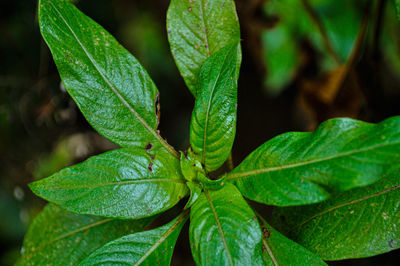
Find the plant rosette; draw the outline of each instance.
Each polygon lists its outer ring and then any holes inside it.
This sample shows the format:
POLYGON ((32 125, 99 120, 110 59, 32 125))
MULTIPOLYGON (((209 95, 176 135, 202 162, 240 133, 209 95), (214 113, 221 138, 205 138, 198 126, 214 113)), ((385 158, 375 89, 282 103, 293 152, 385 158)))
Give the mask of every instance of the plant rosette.
POLYGON ((51 202, 33 221, 25 238, 19 265, 99 265, 118 264, 169 265, 175 244, 185 222, 190 219, 189 231, 190 245, 195 263, 201 265, 325 265, 324 261, 373 256, 399 248, 399 235, 400 141, 400 117, 389 118, 376 125, 346 118, 328 120, 311 133, 291 132, 280 135, 264 143, 233 169, 214 179, 209 177, 229 159, 236 132, 237 84, 241 59, 240 32, 234 2, 230 0, 172 0, 167 13, 167 28, 172 54, 183 78, 195 99, 190 128, 190 148, 180 154, 162 138, 157 128, 159 123, 158 90, 143 66, 104 29, 66 0, 39 0, 39 18, 41 34, 49 47, 65 87, 93 128, 121 148, 96 156, 29 185, 35 194, 51 202), (190 196, 180 215, 161 227, 145 230, 157 216, 190 196), (269 222, 253 210, 246 199, 275 206, 273 217, 269 222))

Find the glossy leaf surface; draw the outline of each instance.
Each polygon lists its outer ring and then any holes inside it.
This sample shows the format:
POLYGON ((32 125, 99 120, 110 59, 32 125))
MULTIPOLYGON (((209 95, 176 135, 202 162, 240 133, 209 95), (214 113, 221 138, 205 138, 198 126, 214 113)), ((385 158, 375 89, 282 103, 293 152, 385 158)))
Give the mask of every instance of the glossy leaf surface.
POLYGON ((186 195, 188 191, 183 176, 181 175, 179 161, 162 148, 154 148, 150 151, 140 147, 133 147, 116 150, 92 157, 83 163, 65 169, 48 178, 33 183, 29 186, 35 194, 68 210, 83 214, 89 214, 112 217, 136 219, 154 215, 174 206, 178 201, 186 195))
POLYGON ((341 193, 322 203, 307 206, 275 208, 273 218, 273 224, 280 230, 294 240, 305 246, 325 260, 338 260, 350 258, 359 258, 372 256, 400 248, 400 171, 396 171, 373 185, 341 193))
POLYGON ((151 218, 133 221, 124 221, 92 216, 80 215, 66 211, 55 205, 49 204, 35 219, 31 225, 25 238, 22 250, 22 256, 16 265, 76 265, 87 257, 91 253, 108 242, 112 241, 124 235, 143 230, 150 222, 151 218))
POLYGON ((245 197, 261 203, 282 206, 315 203, 328 198, 333 191, 342 191, 357 187, 363 186, 373 183, 382 177, 392 168, 400 165, 400 117, 392 117, 376 125, 350 119, 334 119, 326 121, 314 133, 307 133, 293 132, 280 135, 265 143, 249 155, 232 173, 228 174, 227 179, 234 182, 245 197))
POLYGON ((40 0, 39 9, 40 28, 42 35, 50 49, 62 80, 67 90, 77 104, 87 120, 98 132, 112 141, 124 147, 150 142, 156 145, 162 145, 172 153, 177 155, 175 151, 159 136, 156 130, 158 123, 156 111, 156 103, 158 92, 153 82, 145 70, 133 56, 126 50, 106 31, 99 25, 79 11, 75 6, 65 0, 40 0))
POLYGON ((269 225, 262 217, 258 216, 262 228, 263 234, 263 253, 264 259, 267 265, 311 265, 326 265, 326 263, 320 258, 302 246, 291 240, 287 238, 281 234, 269 225))
POLYGON ((187 185, 190 190, 190 196, 188 201, 185 206, 185 209, 189 208, 194 204, 201 194, 202 192, 202 188, 197 184, 193 182, 187 182, 187 185))
POLYGON ((151 266, 156 265, 170 265, 172 255, 176 241, 188 215, 188 210, 180 216, 164 226, 151 230, 128 235, 108 243, 94 252, 79 265, 147 265, 151 266))
MULTIPOLYGON (((192 94, 196 97, 198 86, 197 78, 201 67, 205 60, 223 47, 232 42, 240 42, 240 31, 234 1, 230 0, 172 0, 167 13, 167 31, 172 53, 179 70, 192 94)), ((236 62, 238 71, 241 62, 240 49, 236 62)))
POLYGON ((189 234, 193 257, 197 265, 263 265, 262 250, 262 243, 261 230, 256 217, 254 213, 240 194, 240 193, 232 184, 227 184, 221 190, 215 191, 205 191, 193 205, 191 209, 189 234))
POLYGON ((180 162, 181 168, 182 173, 186 180, 191 181, 197 180, 197 176, 199 172, 204 173, 204 170, 199 159, 197 154, 193 153, 193 151, 189 148, 186 153, 181 152, 180 162))
POLYGON ((215 54, 206 60, 201 68, 199 76, 199 85, 200 91, 198 91, 194 109, 191 120, 190 131, 190 143, 194 152, 200 155, 201 161, 207 171, 211 171, 215 170, 225 162, 231 150, 235 136, 236 130, 237 89, 236 65, 238 49, 240 49, 238 43, 233 43, 223 48, 215 54))

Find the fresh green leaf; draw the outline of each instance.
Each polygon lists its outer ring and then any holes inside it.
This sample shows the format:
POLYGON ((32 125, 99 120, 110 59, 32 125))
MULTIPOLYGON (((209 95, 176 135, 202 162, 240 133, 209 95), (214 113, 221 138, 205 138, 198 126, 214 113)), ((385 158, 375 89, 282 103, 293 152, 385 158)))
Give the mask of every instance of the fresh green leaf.
POLYGON ((211 179, 205 175, 201 173, 198 173, 198 181, 202 188, 208 190, 220 190, 225 184, 226 175, 223 176, 217 179, 211 179))
POLYGON ((151 142, 155 145, 162 145, 174 155, 178 156, 176 152, 160 137, 156 130, 158 123, 156 102, 158 97, 158 92, 153 82, 145 70, 133 56, 126 50, 106 31, 99 25, 79 11, 75 6, 65 0, 39 0, 39 16, 41 33, 50 49, 64 85, 90 124, 100 133, 112 141, 124 147, 151 142))
POLYGON ((395 3, 397 11, 398 18, 400 21, 400 0, 395 0, 396 2, 395 3))
POLYGON ((170 265, 171 258, 176 241, 183 226, 187 218, 189 211, 185 211, 178 217, 169 223, 161 227, 151 230, 128 235, 108 243, 94 252, 79 265, 108 265, 112 264, 117 265, 147 265, 151 266, 156 265, 170 265))
POLYGON ((372 256, 400 248, 400 171, 397 170, 371 186, 356 189, 334 195, 331 199, 321 203, 307 206, 275 208, 273 218, 273 223, 279 230, 326 260, 338 260, 352 258, 359 258, 372 256))
POLYGON ((44 199, 55 203, 70 211, 85 214, 90 214, 111 217, 135 219, 150 216, 164 211, 172 207, 187 194, 188 190, 180 170, 179 160, 168 153, 162 148, 155 147, 151 150, 139 147, 132 147, 112 151, 93 157, 82 163, 65 169, 48 178, 35 182, 30 185, 33 192, 44 199))
POLYGON ((197 159, 198 155, 194 154, 192 150, 189 148, 186 154, 182 152, 181 153, 180 164, 182 173, 186 180, 191 181, 197 180, 197 176, 199 172, 204 173, 204 170, 198 158, 197 159))
MULTIPOLYGON (((240 30, 234 2, 233 0, 172 0, 167 13, 167 25, 168 37, 173 55, 176 63, 188 87, 194 96, 197 97, 197 90, 202 88, 198 86, 198 75, 201 67, 205 60, 216 52, 230 43, 240 41, 240 30)), ((236 64, 238 72, 241 62, 241 53, 239 48, 236 64)))
POLYGON ((76 265, 87 257, 91 253, 105 244, 124 235, 129 234, 143 230, 150 222, 153 218, 133 221, 124 221, 92 216, 80 215, 68 212, 53 204, 49 204, 34 220, 29 229, 24 241, 22 251, 22 256, 16 265, 76 265))
POLYGON ((201 194, 202 192, 202 188, 197 184, 193 182, 187 182, 187 185, 190 190, 190 196, 188 201, 186 205, 185 204, 185 209, 190 208, 197 200, 201 194))
POLYGON ((342 191, 371 184, 383 177, 391 168, 400 166, 400 117, 392 117, 376 125, 350 119, 334 119, 326 121, 314 133, 307 133, 293 132, 280 135, 265 143, 248 156, 233 172, 228 174, 227 179, 235 183, 244 196, 250 199, 261 203, 281 206, 298 205, 318 202, 328 198, 333 191, 342 191))
POLYGON ((253 211, 242 197, 237 189, 231 184, 226 184, 221 190, 215 191, 209 191, 205 190, 198 200, 193 204, 191 209, 189 234, 193 257, 197 265, 263 265, 262 250, 262 243, 261 230, 256 217, 253 211))
POLYGON ((223 48, 205 61, 200 71, 199 78, 199 85, 200 91, 198 91, 194 109, 192 116, 190 130, 190 143, 194 152, 200 155, 201 162, 207 171, 211 171, 215 170, 225 162, 231 151, 236 131, 237 88, 236 63, 239 46, 236 42, 223 48))
POLYGON ((287 238, 271 227, 262 217, 258 215, 258 216, 263 233, 263 253, 264 259, 267 265, 305 265, 303 266, 312 265, 327 265, 319 257, 300 245, 293 241, 287 238))

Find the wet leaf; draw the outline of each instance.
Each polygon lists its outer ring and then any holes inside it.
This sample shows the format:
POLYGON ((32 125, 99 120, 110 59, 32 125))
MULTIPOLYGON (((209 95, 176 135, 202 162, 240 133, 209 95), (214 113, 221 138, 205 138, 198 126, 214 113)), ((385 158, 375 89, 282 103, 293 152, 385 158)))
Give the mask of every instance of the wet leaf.
POLYGON ((93 157, 78 165, 66 168, 50 177, 33 183, 29 186, 35 194, 68 210, 83 214, 88 214, 129 219, 136 219, 154 215, 172 207, 187 194, 188 190, 180 170, 179 160, 175 158, 163 149, 153 147, 152 154, 143 147, 132 147, 112 151, 93 157))
POLYGON ((260 216, 258 216, 262 228, 263 236, 263 253, 264 259, 267 265, 327 265, 319 257, 300 245, 293 241, 287 238, 281 234, 273 228, 260 216))
POLYGON ((290 237, 326 260, 338 260, 352 258, 360 258, 372 256, 400 248, 400 205, 399 201, 400 193, 400 171, 397 170, 373 185, 336 194, 330 199, 322 203, 306 206, 278 208, 274 208, 273 223, 277 228, 290 237))
POLYGON ((118 238, 124 235, 134 233, 142 230, 151 222, 152 218, 147 218, 142 220, 130 221, 113 220, 109 218, 81 215, 76 214, 66 211, 55 205, 49 204, 35 219, 32 223, 24 240, 21 259, 17 263, 17 265, 76 265, 87 257, 91 253, 106 243, 118 238))
POLYGON ((187 185, 190 190, 190 196, 188 201, 185 206, 185 209, 189 208, 194 204, 201 194, 202 192, 202 188, 197 184, 193 182, 187 182, 187 185))
POLYGON ((206 60, 201 68, 199 76, 199 85, 200 91, 198 91, 194 109, 192 116, 190 130, 190 143, 192 148, 195 153, 199 154, 202 163, 207 171, 211 171, 215 170, 225 162, 231 151, 236 131, 237 88, 236 62, 239 47, 238 43, 233 43, 223 48, 215 54, 206 60))
POLYGON ((150 77, 140 63, 107 32, 102 27, 79 11, 74 5, 65 0, 40 0, 39 9, 39 17, 41 33, 50 49, 65 87, 91 125, 101 134, 122 147, 134 146, 138 143, 152 142, 156 145, 163 146, 177 157, 176 152, 157 134, 156 100, 158 91, 150 77))
POLYGON ((294 132, 282 134, 263 144, 253 152, 237 167, 227 177, 227 181, 233 181, 245 197, 261 203, 280 206, 299 205, 318 202, 328 198, 333 191, 342 191, 371 184, 383 177, 392 169, 400 166, 400 117, 392 117, 378 124, 371 124, 346 118, 329 120, 324 123, 313 133, 306 133, 294 132))
POLYGON ((261 230, 256 217, 253 211, 242 197, 237 189, 232 184, 226 184, 221 190, 215 191, 205 191, 192 206, 190 217, 190 226, 189 231, 193 257, 197 265, 263 265, 261 230))
POLYGON ((131 234, 115 240, 105 245, 94 252, 79 265, 107 265, 111 264, 126 265, 147 265, 151 266, 156 265, 170 265, 172 255, 176 241, 188 215, 188 211, 184 211, 180 216, 164 226, 148 231, 131 234))

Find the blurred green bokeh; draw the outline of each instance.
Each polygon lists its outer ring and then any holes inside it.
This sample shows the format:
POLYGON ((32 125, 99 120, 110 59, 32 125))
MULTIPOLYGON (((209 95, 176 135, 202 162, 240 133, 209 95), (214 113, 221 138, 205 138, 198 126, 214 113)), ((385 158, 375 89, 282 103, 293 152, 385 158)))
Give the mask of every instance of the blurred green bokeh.
MULTIPOLYGON (((292 80, 301 65, 302 42, 309 42, 319 55, 318 59, 321 72, 331 70, 346 62, 351 53, 361 25, 366 4, 376 4, 376 2, 361 0, 350 1, 346 0, 311 0, 307 1, 317 16, 334 51, 335 56, 326 47, 322 34, 309 11, 305 6, 302 0, 270 0, 264 6, 264 11, 267 16, 278 16, 278 21, 276 26, 263 32, 264 59, 266 63, 267 71, 265 82, 268 92, 273 95, 280 93, 292 80)), ((393 2, 389 1, 385 9, 384 24, 381 40, 383 55, 389 62, 396 74, 400 74, 399 44, 398 40, 399 26, 394 13, 395 8, 393 2)))

